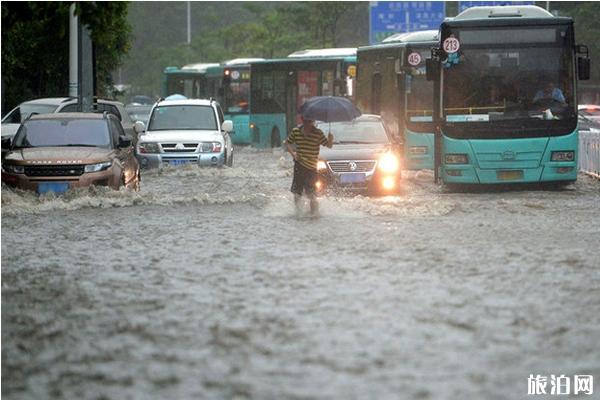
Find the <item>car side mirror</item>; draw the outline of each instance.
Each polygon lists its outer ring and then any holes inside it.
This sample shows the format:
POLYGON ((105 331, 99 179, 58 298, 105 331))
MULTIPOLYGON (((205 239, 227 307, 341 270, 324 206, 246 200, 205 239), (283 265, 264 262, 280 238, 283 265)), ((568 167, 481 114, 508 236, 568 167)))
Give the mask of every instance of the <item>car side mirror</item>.
POLYGON ((144 122, 140 121, 136 121, 133 126, 134 130, 138 135, 144 132, 146 128, 144 122))
POLYGON ((121 148, 125 148, 131 146, 132 142, 131 138, 130 138, 127 136, 119 136, 119 147, 121 148))
POLYGON ((1 141, 1 148, 4 150, 9 150, 11 145, 11 138, 2 138, 1 141))
POLYGON ((222 130, 230 134, 233 133, 233 122, 230 120, 225 120, 222 124, 222 130))
POLYGON ((589 80, 590 78, 590 59, 586 57, 586 58, 582 57, 578 57, 577 67, 578 73, 578 79, 581 80, 589 80))

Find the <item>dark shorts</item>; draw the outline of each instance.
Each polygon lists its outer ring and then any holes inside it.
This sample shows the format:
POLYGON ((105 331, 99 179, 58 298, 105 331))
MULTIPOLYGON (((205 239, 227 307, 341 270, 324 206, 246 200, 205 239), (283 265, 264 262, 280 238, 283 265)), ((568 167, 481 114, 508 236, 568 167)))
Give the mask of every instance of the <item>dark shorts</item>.
POLYGON ((294 174, 291 188, 291 192, 300 195, 302 195, 303 190, 307 195, 312 195, 316 192, 317 173, 316 171, 305 167, 305 166, 298 162, 294 162, 294 174))

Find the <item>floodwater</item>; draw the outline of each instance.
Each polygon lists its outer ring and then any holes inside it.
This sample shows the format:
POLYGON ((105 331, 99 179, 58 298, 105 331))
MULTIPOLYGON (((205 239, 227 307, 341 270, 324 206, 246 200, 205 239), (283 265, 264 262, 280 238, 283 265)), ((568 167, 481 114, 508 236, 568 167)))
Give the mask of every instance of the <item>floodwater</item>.
POLYGON ((555 191, 530 190, 488 193, 451 193, 433 184, 430 172, 407 173, 401 195, 381 198, 327 196, 321 199, 321 218, 295 216, 289 191, 292 163, 279 151, 240 150, 233 168, 200 169, 190 166, 143 172, 141 192, 84 189, 59 197, 40 197, 2 187, 2 397, 11 399, 526 399, 529 374, 595 375, 597 387, 600 383, 600 182, 584 176, 567 189, 555 191))

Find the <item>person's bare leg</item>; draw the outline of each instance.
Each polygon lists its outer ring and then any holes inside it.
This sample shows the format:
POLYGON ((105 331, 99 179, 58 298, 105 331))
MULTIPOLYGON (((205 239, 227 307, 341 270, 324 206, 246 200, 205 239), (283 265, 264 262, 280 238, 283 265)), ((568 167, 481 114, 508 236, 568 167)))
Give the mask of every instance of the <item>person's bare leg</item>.
POLYGON ((314 216, 318 216, 319 214, 319 205, 316 196, 314 194, 310 196, 310 206, 311 214, 314 216))
POLYGON ((301 211, 301 195, 295 193, 294 196, 294 203, 296 212, 298 215, 301 211))

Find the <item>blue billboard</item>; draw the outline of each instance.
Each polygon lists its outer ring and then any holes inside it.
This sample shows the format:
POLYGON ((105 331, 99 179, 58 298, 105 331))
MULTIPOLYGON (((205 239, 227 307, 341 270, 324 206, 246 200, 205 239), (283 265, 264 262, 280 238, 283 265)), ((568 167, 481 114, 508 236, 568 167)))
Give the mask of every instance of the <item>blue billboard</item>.
POLYGON ((493 6, 516 5, 534 5, 535 1, 459 1, 459 7, 458 11, 459 13, 463 11, 468 8, 478 6, 493 6))
POLYGON ((370 3, 370 34, 369 38, 371 45, 380 42, 388 36, 396 33, 428 30, 432 29, 437 30, 445 17, 445 2, 441 1, 374 1, 370 3))

